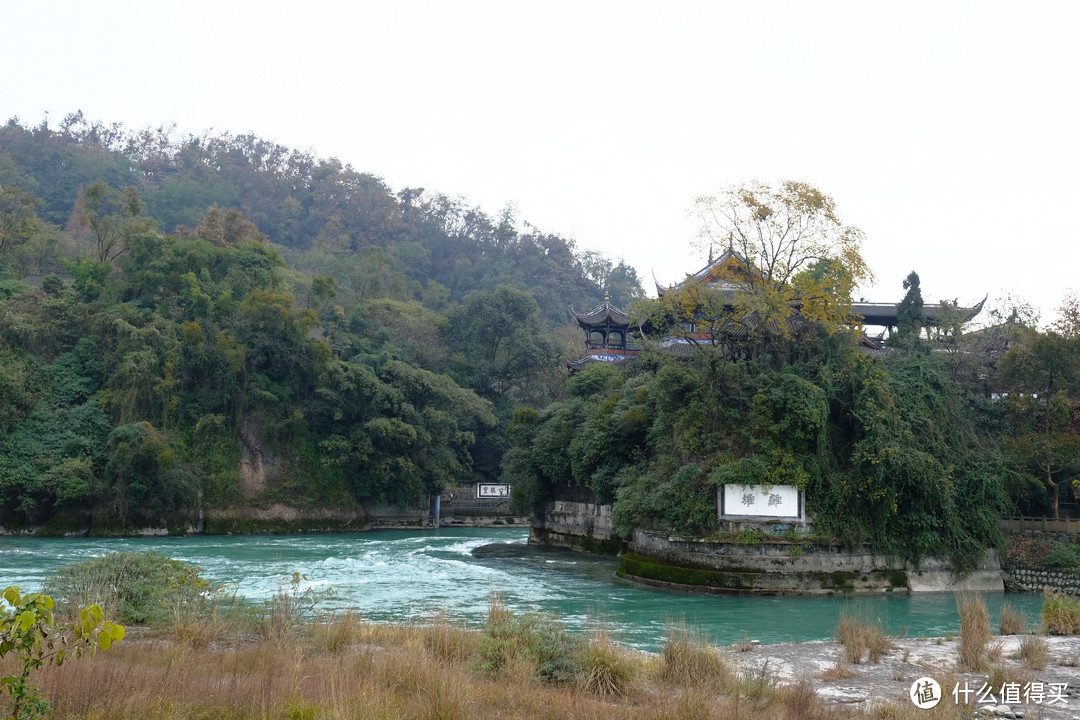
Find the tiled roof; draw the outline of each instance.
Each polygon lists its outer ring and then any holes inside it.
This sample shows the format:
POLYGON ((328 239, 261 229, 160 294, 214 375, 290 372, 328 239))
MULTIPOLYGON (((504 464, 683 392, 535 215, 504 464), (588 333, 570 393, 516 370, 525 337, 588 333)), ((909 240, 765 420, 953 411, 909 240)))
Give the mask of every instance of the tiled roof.
POLYGON ((586 313, 578 313, 571 307, 571 312, 579 324, 583 326, 609 325, 629 326, 629 316, 626 311, 613 305, 609 301, 605 301, 586 313))

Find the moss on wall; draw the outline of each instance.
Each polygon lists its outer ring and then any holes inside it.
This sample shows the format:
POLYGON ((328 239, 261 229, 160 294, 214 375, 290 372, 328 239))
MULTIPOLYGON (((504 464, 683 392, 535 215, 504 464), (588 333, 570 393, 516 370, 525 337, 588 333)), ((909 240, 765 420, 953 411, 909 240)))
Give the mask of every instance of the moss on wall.
POLYGON ((615 538, 597 538, 590 535, 583 535, 563 533, 533 526, 530 536, 530 543, 558 547, 564 547, 585 552, 604 555, 617 555, 625 549, 626 544, 623 540, 615 538))

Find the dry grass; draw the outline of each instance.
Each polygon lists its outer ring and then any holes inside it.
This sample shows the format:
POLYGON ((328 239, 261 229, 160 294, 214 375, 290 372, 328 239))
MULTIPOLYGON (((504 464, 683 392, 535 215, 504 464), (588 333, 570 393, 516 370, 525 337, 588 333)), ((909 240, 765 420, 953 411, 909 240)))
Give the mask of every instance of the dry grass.
MULTIPOLYGON (((536 665, 517 658, 493 677, 470 664, 487 631, 465 629, 441 620, 418 626, 374 625, 347 614, 307 624, 286 637, 249 632, 198 646, 173 640, 170 634, 135 633, 107 653, 43 671, 39 685, 54 707, 49 720, 209 720, 376 719, 405 718, 421 720, 641 720, 664 718, 683 720, 839 720, 843 718, 949 718, 938 713, 912 714, 901 704, 893 710, 854 712, 824 705, 807 680, 781 687, 767 667, 738 674, 701 637, 683 627, 670 629, 665 651, 651 660, 622 648, 600 631, 581 643, 576 658, 579 669, 576 680, 558 685, 540 681, 536 665)), ((508 628, 515 619, 496 610, 496 619, 508 628)))
POLYGON ((1033 670, 1043 670, 1049 663, 1051 655, 1049 646, 1044 638, 1036 635, 1030 635, 1022 638, 1017 654, 1019 658, 1025 660, 1026 666, 1033 670))
POLYGON ((578 687, 587 692, 604 696, 621 696, 626 694, 630 687, 641 674, 643 659, 633 652, 614 643, 604 630, 597 630, 589 641, 577 654, 578 671, 576 680, 578 687))
POLYGON ((715 650, 709 643, 706 636, 687 627, 684 622, 678 625, 668 624, 667 636, 661 657, 660 676, 665 681, 679 686, 716 689, 731 684, 734 677, 733 669, 715 650))
POLYGON ((1023 633, 1027 624, 1027 617, 1025 612, 1016 609, 1007 601, 1003 603, 1000 614, 999 627, 999 631, 1000 635, 1017 635, 1023 633))
POLYGON ((1051 634, 1066 635, 1080 634, 1080 601, 1063 593, 1050 591, 1045 594, 1041 615, 1042 624, 1045 630, 1051 634))
POLYGON ((844 646, 844 658, 848 663, 857 664, 861 663, 864 657, 872 663, 876 664, 894 646, 882 628, 879 623, 861 619, 843 612, 839 617, 836 634, 837 640, 844 646))
POLYGON ((838 680, 852 678, 857 675, 851 668, 844 653, 837 658, 836 664, 822 673, 821 679, 827 682, 834 682, 838 680))
POLYGON ((1022 667, 1018 667, 1003 665, 992 667, 985 682, 992 687, 996 688, 1000 688, 1006 683, 1014 684, 1021 687, 1037 679, 1034 675, 1022 667))
POLYGON ((477 632, 470 632, 464 622, 459 626, 452 625, 444 616, 436 616, 430 624, 423 626, 420 630, 424 645, 434 658, 441 662, 452 663, 465 663, 476 654, 478 636, 477 632))
POLYGON ((976 594, 960 593, 956 597, 960 622, 960 642, 958 648, 958 666, 961 671, 984 672, 989 669, 991 662, 1000 659, 1002 648, 1000 641, 994 642, 990 627, 989 615, 982 597, 976 594))

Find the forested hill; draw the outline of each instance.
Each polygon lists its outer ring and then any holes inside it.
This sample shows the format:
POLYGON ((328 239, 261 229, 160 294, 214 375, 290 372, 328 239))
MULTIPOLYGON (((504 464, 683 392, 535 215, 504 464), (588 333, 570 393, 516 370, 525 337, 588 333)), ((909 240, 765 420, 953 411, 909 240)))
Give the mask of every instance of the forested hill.
POLYGON ((121 526, 217 507, 270 503, 343 507, 373 502, 410 503, 454 481, 497 477, 508 419, 517 405, 543 406, 564 392, 559 361, 581 337, 569 324, 568 306, 592 307, 609 288, 613 302, 628 304, 643 294, 635 270, 517 221, 509 210, 494 219, 464 201, 414 188, 394 193, 380 180, 333 159, 319 158, 251 136, 174 136, 168 129, 136 131, 88 121, 78 112, 54 127, 7 122, 0 135, 0 522, 40 524, 59 513, 88 511, 121 526))
POLYGON ((143 204, 142 214, 155 220, 158 231, 169 234, 198 226, 211 206, 238 210, 277 246, 287 248, 291 266, 333 274, 341 290, 358 298, 384 297, 424 300, 429 306, 457 302, 472 290, 491 290, 503 283, 529 291, 539 304, 546 325, 554 327, 567 322, 567 305, 586 308, 598 303, 608 286, 613 302, 625 306, 643 294, 635 269, 578 247, 574 241, 533 228, 521 232, 510 208, 493 218, 459 198, 408 187, 395 194, 379 179, 332 158, 321 158, 250 135, 209 135, 176 137, 169 127, 129 132, 121 126, 88 121, 76 112, 52 129, 44 123, 32 128, 11 119, 0 131, 0 186, 22 190, 38 200, 39 218, 60 228, 70 227, 81 189, 99 180, 116 189, 136 188, 143 204))

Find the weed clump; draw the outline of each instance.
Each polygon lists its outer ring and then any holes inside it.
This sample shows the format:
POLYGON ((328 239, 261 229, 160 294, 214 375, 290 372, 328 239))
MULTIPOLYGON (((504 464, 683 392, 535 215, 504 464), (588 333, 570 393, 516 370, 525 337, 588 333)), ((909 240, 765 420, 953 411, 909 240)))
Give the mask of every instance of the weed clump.
POLYGON ((582 643, 581 639, 571 635, 558 619, 536 614, 514 615, 500 595, 493 595, 489 601, 488 617, 477 645, 472 665, 475 669, 492 676, 501 674, 516 665, 526 664, 540 680, 555 683, 565 683, 574 680, 579 668, 576 658, 582 643))
POLYGON ((662 654, 661 677, 667 682, 686 687, 718 686, 731 682, 733 673, 727 662, 717 654, 704 637, 692 631, 683 622, 677 626, 668 624, 667 635, 662 654))
POLYGON ((1001 635, 1016 635, 1023 632, 1027 624, 1027 615, 1022 611, 1015 609, 1007 600, 1002 606, 1000 614, 999 625, 999 631, 1001 635))
POLYGON ((844 646, 844 660, 848 663, 858 664, 862 662, 864 655, 872 664, 877 664, 880 660, 893 646, 891 642, 879 623, 863 620, 846 613, 842 613, 838 621, 836 634, 837 640, 844 646))
POLYGON ((1065 635, 1080 634, 1080 601, 1063 593, 1052 591, 1045 593, 1041 615, 1042 624, 1046 631, 1052 634, 1065 635))
POLYGON ((1001 655, 1001 643, 992 643, 989 615, 982 597, 977 595, 959 594, 956 598, 960 620, 959 667, 962 671, 985 672, 989 667, 991 662, 1001 655))
POLYGON ((585 691, 604 696, 623 696, 639 673, 640 663, 631 653, 615 644, 605 631, 601 630, 594 634, 588 643, 583 645, 578 652, 576 660, 578 665, 577 678, 577 686, 585 691))
POLYGON ((1022 639, 1017 653, 1018 657, 1024 660, 1028 668, 1035 670, 1042 670, 1049 664, 1050 658, 1050 649, 1044 638, 1034 635, 1029 635, 1022 639))

